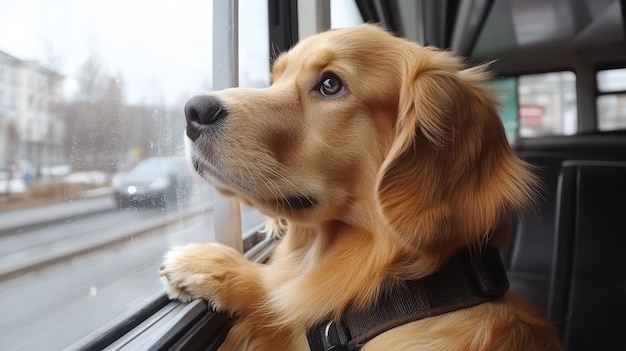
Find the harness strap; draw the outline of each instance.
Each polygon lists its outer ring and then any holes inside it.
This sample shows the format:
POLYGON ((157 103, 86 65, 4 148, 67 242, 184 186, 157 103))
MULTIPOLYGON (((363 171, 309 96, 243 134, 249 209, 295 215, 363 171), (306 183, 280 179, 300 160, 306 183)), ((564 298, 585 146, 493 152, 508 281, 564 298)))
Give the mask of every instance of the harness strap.
POLYGON ((340 321, 328 320, 311 328, 306 332, 311 351, 327 351, 358 350, 365 343, 381 333, 410 322, 470 307, 499 298, 509 287, 508 279, 497 248, 492 247, 481 248, 464 248, 453 255, 449 261, 433 274, 417 280, 410 280, 399 282, 383 292, 379 298, 368 308, 364 310, 349 308, 343 313, 340 321))

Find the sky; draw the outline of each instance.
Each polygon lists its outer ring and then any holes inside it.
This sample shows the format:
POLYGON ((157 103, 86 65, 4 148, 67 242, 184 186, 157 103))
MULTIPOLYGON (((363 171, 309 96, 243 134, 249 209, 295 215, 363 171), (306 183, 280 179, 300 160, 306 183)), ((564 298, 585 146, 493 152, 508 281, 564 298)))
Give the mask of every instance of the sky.
MULTIPOLYGON (((76 94, 75 76, 81 64, 90 56, 96 56, 110 75, 122 74, 127 102, 139 104, 179 104, 190 96, 210 89, 211 75, 212 0, 0 0, 0 50, 23 60, 35 60, 45 64, 51 64, 54 69, 65 75, 65 96, 69 99, 76 94)), ((240 18, 240 82, 244 85, 268 84, 269 54, 266 2, 261 0, 239 0, 240 18)), ((352 0, 332 0, 333 26, 338 27, 357 24, 359 20, 355 15, 356 7, 352 0)))

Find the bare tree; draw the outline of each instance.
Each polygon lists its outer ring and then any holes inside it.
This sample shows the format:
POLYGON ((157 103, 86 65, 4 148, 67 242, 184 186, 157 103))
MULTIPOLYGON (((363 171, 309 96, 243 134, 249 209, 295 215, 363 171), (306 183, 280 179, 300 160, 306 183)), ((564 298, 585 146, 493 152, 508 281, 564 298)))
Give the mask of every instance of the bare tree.
POLYGON ((42 46, 43 50, 41 62, 41 65, 49 70, 59 72, 63 64, 65 59, 63 54, 57 50, 52 42, 48 39, 42 39, 42 46))
POLYGON ((83 63, 80 67, 77 75, 78 87, 78 91, 75 99, 80 102, 94 103, 103 97, 104 93, 106 92, 110 77, 104 68, 97 54, 92 53, 83 63))
POLYGON ((116 171, 123 139, 122 124, 124 105, 123 77, 119 73, 114 76, 107 73, 97 56, 91 55, 80 67, 77 78, 79 89, 74 102, 67 105, 68 130, 66 145, 73 168, 77 170, 99 170, 111 172, 116 171))
POLYGON ((126 169, 144 157, 173 154, 177 151, 184 128, 184 120, 181 106, 176 108, 175 118, 173 119, 169 109, 162 104, 127 105, 124 100, 124 80, 121 74, 112 75, 107 72, 96 55, 91 55, 81 66, 77 75, 79 90, 75 96, 73 102, 66 105, 67 127, 66 150, 74 170, 101 170, 109 172, 117 171, 119 167, 126 169))

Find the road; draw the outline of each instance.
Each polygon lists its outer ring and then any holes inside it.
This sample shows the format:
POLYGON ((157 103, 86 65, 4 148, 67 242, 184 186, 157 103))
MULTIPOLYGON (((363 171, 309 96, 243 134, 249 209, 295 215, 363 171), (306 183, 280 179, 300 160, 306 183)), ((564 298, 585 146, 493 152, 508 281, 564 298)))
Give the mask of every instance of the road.
POLYGON ((19 256, 31 256, 39 254, 49 250, 52 245, 65 245, 68 241, 89 239, 87 235, 98 235, 98 233, 110 228, 112 223, 123 223, 127 225, 143 221, 147 219, 161 214, 160 209, 148 209, 143 211, 132 211, 106 212, 89 216, 78 220, 72 220, 67 222, 62 225, 56 225, 39 228, 25 232, 0 238, 0 266, 4 260, 14 260, 19 256))
MULTIPOLYGON (((124 313, 142 305, 161 291, 158 273, 162 255, 172 246, 192 242, 213 242, 214 234, 212 210, 199 215, 177 219, 168 225, 138 236, 129 236, 98 251, 68 259, 0 282, 0 351, 21 350, 36 351, 61 350, 124 313)), ((0 258, 16 255, 28 256, 50 247, 80 240, 99 239, 103 233, 113 233, 117 227, 121 232, 135 222, 147 221, 160 216, 174 216, 161 210, 143 211, 111 211, 67 223, 57 223, 45 229, 35 229, 15 235, 0 238, 0 258)), ((244 210, 242 227, 245 231, 258 225, 263 217, 249 210, 244 210)))

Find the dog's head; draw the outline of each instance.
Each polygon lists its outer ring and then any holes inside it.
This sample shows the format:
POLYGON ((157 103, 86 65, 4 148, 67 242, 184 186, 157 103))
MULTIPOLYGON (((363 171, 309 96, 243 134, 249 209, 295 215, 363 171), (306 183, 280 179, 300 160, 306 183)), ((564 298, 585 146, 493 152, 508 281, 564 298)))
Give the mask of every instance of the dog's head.
POLYGON ((186 106, 188 152, 195 169, 224 194, 235 196, 274 217, 287 218, 290 222, 311 225, 338 222, 371 230, 384 227, 404 244, 426 253, 444 248, 455 249, 490 233, 501 221, 508 209, 522 206, 529 198, 532 175, 509 147, 491 94, 478 82, 486 77, 481 68, 464 69, 462 62, 451 53, 423 47, 393 36, 373 25, 331 31, 307 38, 275 61, 271 86, 264 89, 230 89, 192 98, 186 106))

